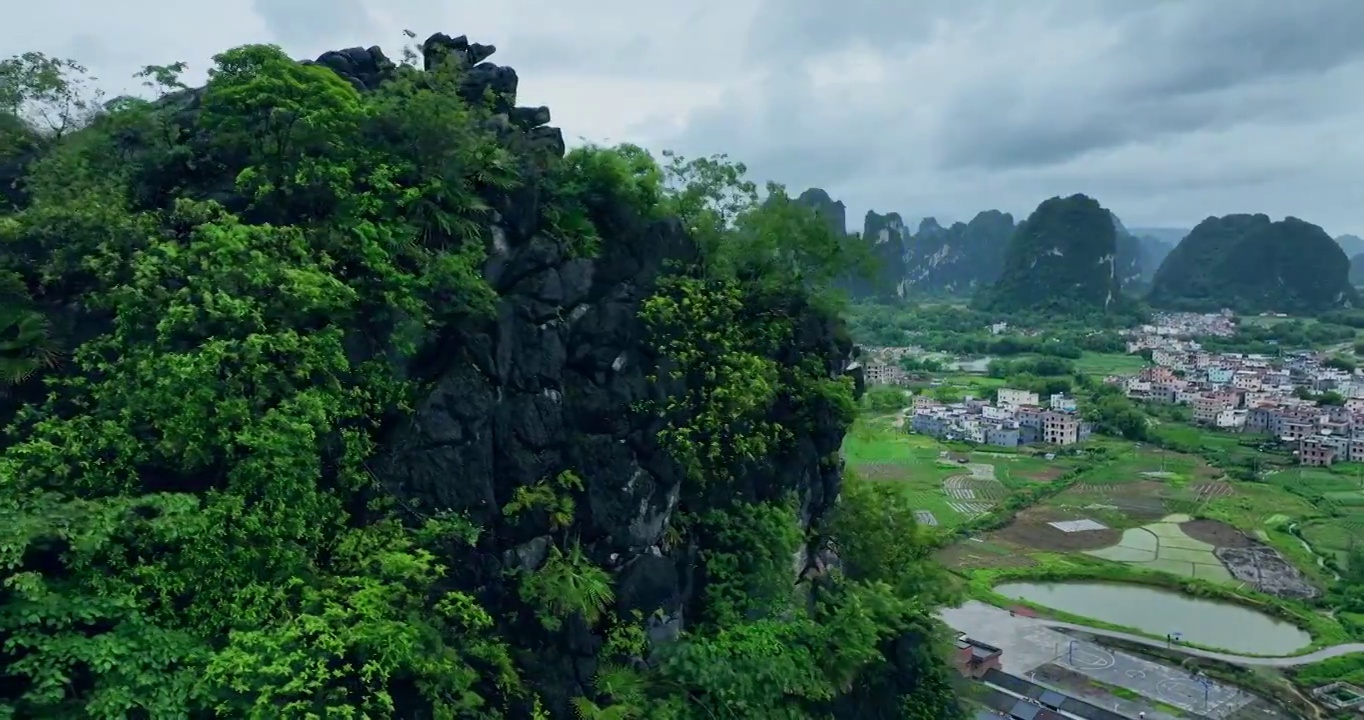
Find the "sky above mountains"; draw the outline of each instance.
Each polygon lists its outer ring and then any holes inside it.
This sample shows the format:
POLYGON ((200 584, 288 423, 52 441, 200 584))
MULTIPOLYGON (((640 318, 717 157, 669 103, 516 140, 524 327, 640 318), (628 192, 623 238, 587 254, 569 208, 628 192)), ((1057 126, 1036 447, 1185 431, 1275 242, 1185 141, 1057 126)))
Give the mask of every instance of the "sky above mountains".
POLYGON ((1028 0, 915 0, 700 0, 672 4, 597 0, 217 0, 213 2, 47 0, 14 4, 0 30, 0 56, 36 49, 88 65, 111 94, 137 89, 130 75, 143 65, 185 60, 200 81, 213 53, 248 42, 274 42, 298 57, 313 57, 328 49, 379 44, 396 58, 405 27, 423 37, 437 30, 499 47, 493 61, 519 70, 522 104, 547 105, 568 139, 632 143, 691 155, 725 152, 749 165, 755 178, 776 180, 796 191, 818 185, 846 203, 853 223, 868 209, 963 219, 992 206, 1023 217, 1048 196, 1085 192, 1116 212, 1128 226, 1192 226, 1205 217, 1243 211, 1300 216, 1333 234, 1364 234, 1364 102, 1364 3, 1357 0, 1028 0))

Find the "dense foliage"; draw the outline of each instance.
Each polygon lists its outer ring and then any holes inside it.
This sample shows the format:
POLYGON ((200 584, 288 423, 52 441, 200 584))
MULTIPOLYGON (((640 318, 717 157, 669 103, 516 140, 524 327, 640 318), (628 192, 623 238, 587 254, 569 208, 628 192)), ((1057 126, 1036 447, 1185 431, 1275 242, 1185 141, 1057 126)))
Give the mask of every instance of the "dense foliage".
POLYGON ((1274 355, 1287 351, 1317 348, 1352 341, 1357 333, 1352 326, 1327 322, 1327 315, 1321 321, 1288 320, 1266 323, 1240 322, 1232 336, 1199 338, 1202 345, 1211 351, 1224 352, 1235 352, 1274 355))
POLYGON ((1241 214, 1208 218, 1195 227, 1166 258, 1153 279, 1149 300, 1153 306, 1182 310, 1215 311, 1224 307, 1247 313, 1269 311, 1296 314, 1310 314, 1359 304, 1357 295, 1349 280, 1350 261, 1337 243, 1320 227, 1292 217, 1274 223, 1264 214, 1241 214))
POLYGON ((31 55, 0 65, 0 162, 23 160, 0 219, 6 429, 0 475, 0 717, 480 718, 550 716, 525 638, 585 626, 601 637, 596 675, 572 703, 582 718, 901 718, 949 720, 959 712, 941 660, 930 610, 947 592, 909 512, 883 490, 849 481, 830 523, 805 529, 790 498, 751 502, 731 488, 736 471, 790 442, 801 427, 769 420, 773 406, 802 422, 851 422, 854 388, 815 363, 772 359, 802 323, 827 315, 832 301, 818 291, 846 272, 838 236, 772 186, 764 203, 740 167, 716 157, 659 165, 639 148, 580 148, 542 173, 494 135, 491 108, 459 97, 460 67, 400 65, 379 89, 363 93, 323 66, 296 64, 273 46, 245 46, 220 54, 203 91, 183 91, 174 66, 147 69, 147 82, 172 92, 153 103, 128 98, 88 116, 79 97, 79 67, 31 55), (569 468, 540 484, 506 489, 503 516, 536 518, 551 541, 543 565, 485 586, 462 586, 450 570, 472 562, 489 529, 459 514, 398 507, 368 468, 387 427, 410 412, 427 387, 396 360, 421 358, 431 338, 490 317, 499 299, 481 272, 494 198, 528 186, 545 195, 543 225, 583 256, 613 242, 613 216, 680 217, 702 248, 698 266, 679 268, 644 306, 643 321, 686 390, 642 411, 668 418, 662 440, 688 479, 674 533, 692 538, 705 573, 698 606, 680 640, 650 648, 637 619, 615 612, 613 577, 581 548, 574 524, 584 481, 569 468), (790 560, 799 547, 822 538, 840 550, 846 570, 796 585, 790 560), (55 127, 34 123, 67 110, 55 127))
POLYGON ((957 355, 1004 357, 1026 354, 1037 354, 1076 359, 1084 352, 1125 353, 1126 344, 1118 329, 1135 323, 1143 317, 1140 313, 1068 316, 1045 313, 1021 313, 1009 315, 979 311, 953 305, 900 303, 894 304, 863 302, 851 305, 848 310, 849 330, 858 342, 873 347, 895 347, 916 346, 928 351, 957 355), (1007 326, 997 334, 990 329, 992 325, 1007 319, 1007 326))
POLYGON ((1115 266, 1117 251, 1116 230, 1112 214, 1092 198, 1078 194, 1066 198, 1056 197, 1046 200, 1017 228, 1009 242, 999 280, 978 292, 973 302, 982 309, 1003 312, 1026 310, 1077 313, 1105 312, 1124 308, 1126 301, 1121 293, 1121 281, 1115 266))

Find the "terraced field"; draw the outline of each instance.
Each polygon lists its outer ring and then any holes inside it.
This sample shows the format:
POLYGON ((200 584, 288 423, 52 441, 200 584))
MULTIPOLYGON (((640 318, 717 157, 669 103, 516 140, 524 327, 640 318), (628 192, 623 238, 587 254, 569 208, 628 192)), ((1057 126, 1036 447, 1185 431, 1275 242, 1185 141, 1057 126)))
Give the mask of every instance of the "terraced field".
POLYGON ((1190 516, 1174 514, 1163 517, 1161 521, 1126 530, 1117 544, 1107 548, 1085 551, 1090 556, 1133 565, 1147 569, 1217 582, 1230 582, 1233 576, 1217 556, 1213 545, 1193 539, 1181 529, 1180 524, 1192 520, 1190 516))

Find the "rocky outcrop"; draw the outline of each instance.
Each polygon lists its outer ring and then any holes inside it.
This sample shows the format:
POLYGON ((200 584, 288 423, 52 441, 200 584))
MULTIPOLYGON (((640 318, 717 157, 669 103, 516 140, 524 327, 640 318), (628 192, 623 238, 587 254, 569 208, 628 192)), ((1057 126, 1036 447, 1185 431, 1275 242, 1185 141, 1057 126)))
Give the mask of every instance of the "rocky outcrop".
POLYGON ((1002 312, 1025 310, 1069 311, 1114 310, 1123 304, 1117 261, 1117 233, 1113 215, 1092 198, 1079 194, 1065 198, 1055 197, 1045 201, 1019 226, 1010 240, 999 280, 978 294, 975 301, 979 307, 1002 312))
POLYGON ((831 231, 840 234, 847 234, 846 215, 846 207, 843 202, 834 200, 825 189, 817 188, 809 188, 794 199, 795 203, 809 208, 828 222, 831 231))
POLYGON ((921 221, 918 230, 908 242, 905 263, 905 277, 903 285, 905 294, 970 294, 980 287, 994 282, 999 276, 1007 243, 1015 228, 1012 215, 995 210, 979 212, 969 223, 957 222, 944 229, 932 216, 921 221))
MULTIPOLYGON (((505 129, 520 131, 519 145, 532 147, 547 154, 561 157, 565 149, 561 129, 547 126, 551 119, 548 107, 518 107, 515 102, 520 79, 513 68, 497 65, 486 60, 496 52, 496 46, 469 42, 466 36, 451 37, 440 32, 428 38, 421 46, 423 68, 428 71, 442 62, 452 62, 462 69, 459 92, 463 97, 477 99, 491 98, 495 112, 500 114, 505 129)), ((357 48, 325 52, 313 62, 329 68, 360 90, 373 89, 392 76, 396 66, 379 47, 357 48)), ((510 139, 516 135, 506 131, 503 138, 510 139)))
MULTIPOLYGON (((561 631, 548 631, 518 594, 512 571, 543 566, 555 541, 570 535, 594 566, 610 572, 614 618, 640 618, 655 649, 684 631, 706 578, 698 540, 686 538, 677 514, 679 506, 699 511, 794 498, 806 529, 821 524, 840 493, 841 477, 837 455, 846 427, 836 412, 804 413, 781 394, 765 419, 790 432, 771 453, 734 469, 734 480, 717 489, 684 482, 679 462, 659 444, 667 421, 647 408, 686 391, 640 316, 642 307, 670 274, 697 273, 698 248, 680 221, 649 219, 628 203, 603 202, 590 220, 601 240, 590 254, 575 248, 547 211, 556 188, 548 179, 566 154, 563 139, 544 107, 519 107, 516 71, 488 62, 495 48, 437 33, 421 45, 426 67, 453 61, 461 70, 458 93, 471 102, 492 102, 488 127, 519 165, 516 184, 498 189, 475 182, 479 209, 492 209, 460 242, 485 242, 482 276, 497 296, 492 319, 441 321, 439 334, 409 338, 417 351, 402 354, 363 324, 402 320, 345 316, 346 368, 372 367, 371 360, 421 388, 409 416, 367 418, 383 430, 367 468, 406 521, 450 514, 467 516, 480 530, 472 551, 450 543, 444 589, 456 588, 473 596, 519 653, 515 660, 553 717, 572 717, 569 698, 599 695, 592 686, 606 626, 567 612, 561 631), (567 526, 539 511, 510 515, 504 510, 516 492, 568 473, 579 477, 567 526)), ((765 291, 743 296, 754 317, 781 317, 791 330, 767 355, 784 369, 817 367, 820 381, 848 376, 861 388, 851 341, 840 321, 802 296, 765 291)), ((186 197, 217 199, 234 210, 252 203, 233 194, 233 174, 201 162, 183 176, 159 171, 131 180, 149 207, 186 197)), ((371 91, 402 70, 375 47, 326 52, 312 62, 330 69, 360 91, 371 91)), ((191 89, 163 99, 157 109, 181 119, 185 134, 193 134, 205 92, 191 89)), ((809 544, 796 553, 790 575, 792 586, 837 562, 825 545, 809 544)), ((406 686, 411 678, 393 679, 397 717, 425 717, 406 686)), ((801 199, 822 204, 831 225, 843 232, 843 206, 822 193, 801 199)), ((360 526, 376 519, 362 502, 346 520, 360 526)), ((357 262, 345 269, 362 275, 369 267, 357 262)), ((529 716, 521 707, 507 717, 529 716)))
POLYGON ((875 267, 873 277, 849 288, 854 297, 880 296, 885 297, 901 297, 905 294, 904 281, 906 274, 906 245, 909 238, 909 231, 899 213, 880 214, 869 210, 865 215, 861 239, 869 245, 875 267))
MULTIPOLYGON (((569 469, 585 480, 572 528, 591 560, 615 573, 616 608, 624 618, 638 610, 653 641, 667 641, 686 628, 689 608, 701 578, 695 547, 670 536, 679 502, 702 490, 685 485, 677 463, 657 444, 664 420, 638 411, 642 403, 663 400, 680 389, 664 370, 670 361, 653 351, 639 311, 669 266, 695 261, 697 248, 676 221, 647 222, 621 210, 608 224, 614 230, 596 257, 575 257, 566 244, 540 226, 536 195, 525 193, 495 198, 500 218, 491 229, 484 275, 499 296, 496 320, 484 327, 467 328, 442 339, 409 372, 429 379, 431 391, 416 407, 412 419, 393 431, 373 472, 408 507, 464 513, 488 530, 480 540, 475 559, 461 558, 454 581, 462 587, 486 587, 495 595, 505 571, 544 562, 549 530, 543 518, 511 521, 500 510, 516 491, 569 469)), ((844 429, 831 419, 802 430, 786 450, 745 469, 726 500, 766 501, 795 493, 806 524, 819 521, 839 492, 839 468, 823 461, 838 452, 844 429)), ((568 714, 567 698, 590 687, 601 639, 585 623, 570 623, 561 637, 548 636, 527 617, 526 647, 539 647, 540 676, 554 710, 568 714)), ((546 153, 563 152, 558 129, 544 126, 548 111, 514 107, 515 72, 483 62, 492 48, 437 36, 425 44, 465 54, 476 73, 464 82, 472 94, 489 89, 505 98, 508 142, 529 144, 546 153)), ((852 344, 838 321, 789 299, 781 311, 802 318, 784 352, 783 362, 817 361, 831 377, 850 372, 852 344)), ((819 547, 811 547, 793 571, 793 580, 828 557, 819 547)), ((362 84, 381 63, 373 51, 364 52, 373 62, 352 64, 354 81, 362 84)), ((842 227, 842 205, 808 192, 801 198, 821 200, 831 223, 842 227)), ((488 607, 507 607, 491 596, 488 607)), ((795 423, 776 411, 775 421, 795 423)))
POLYGON ((1276 222, 1262 214, 1238 214, 1204 219, 1167 257, 1154 276, 1149 301, 1154 307, 1214 311, 1225 306, 1243 312, 1315 313, 1331 309, 1358 306, 1359 298, 1349 281, 1349 261, 1337 243, 1320 227, 1293 217, 1276 222))

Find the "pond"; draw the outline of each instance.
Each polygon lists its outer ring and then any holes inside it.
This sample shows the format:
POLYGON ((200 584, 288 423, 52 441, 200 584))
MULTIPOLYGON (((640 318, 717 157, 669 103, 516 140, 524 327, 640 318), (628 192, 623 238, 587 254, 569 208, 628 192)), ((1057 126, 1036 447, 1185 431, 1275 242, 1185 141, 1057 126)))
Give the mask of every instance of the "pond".
POLYGON ((1093 582, 1068 582, 1046 583, 1015 582, 1002 584, 993 588, 1000 594, 1071 614, 1139 630, 1158 637, 1176 633, 1186 642, 1236 653, 1267 656, 1290 655, 1311 643, 1311 636, 1296 626, 1255 610, 1234 604, 1191 597, 1172 591, 1139 585, 1093 582))

